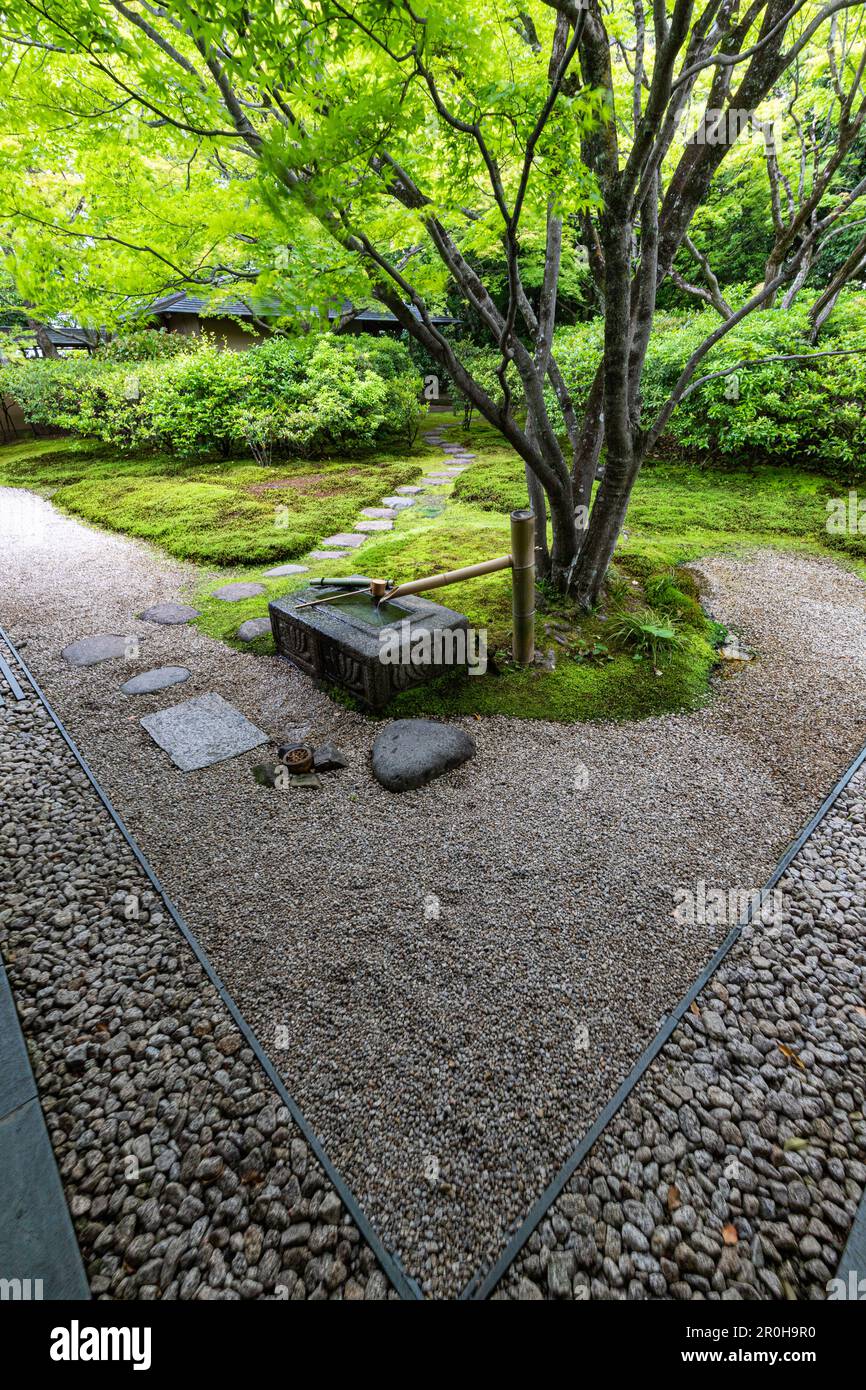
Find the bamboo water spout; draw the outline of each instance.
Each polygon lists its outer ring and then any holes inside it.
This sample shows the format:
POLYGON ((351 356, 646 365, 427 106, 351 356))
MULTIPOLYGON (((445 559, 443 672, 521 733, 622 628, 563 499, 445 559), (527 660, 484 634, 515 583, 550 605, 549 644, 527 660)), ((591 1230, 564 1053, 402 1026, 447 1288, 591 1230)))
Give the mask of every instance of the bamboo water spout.
POLYGON ((532 662, 535 646, 535 600, 534 513, 530 508, 511 512, 511 553, 493 559, 396 585, 390 581, 354 576, 344 581, 338 579, 313 581, 320 584, 332 583, 339 591, 298 605, 299 609, 366 594, 376 606, 383 602, 425 592, 506 569, 512 569, 512 649, 515 662, 521 666, 532 662))

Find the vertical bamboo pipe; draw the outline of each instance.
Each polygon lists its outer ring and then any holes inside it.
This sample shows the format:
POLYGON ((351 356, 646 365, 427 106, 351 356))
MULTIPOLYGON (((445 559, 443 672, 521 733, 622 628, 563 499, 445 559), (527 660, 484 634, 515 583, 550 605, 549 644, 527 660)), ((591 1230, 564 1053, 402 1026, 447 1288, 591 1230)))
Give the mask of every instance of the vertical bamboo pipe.
POLYGON ((511 516, 512 593, 512 653, 517 665, 527 665, 533 660, 535 646, 535 532, 533 512, 530 508, 512 511, 511 516))

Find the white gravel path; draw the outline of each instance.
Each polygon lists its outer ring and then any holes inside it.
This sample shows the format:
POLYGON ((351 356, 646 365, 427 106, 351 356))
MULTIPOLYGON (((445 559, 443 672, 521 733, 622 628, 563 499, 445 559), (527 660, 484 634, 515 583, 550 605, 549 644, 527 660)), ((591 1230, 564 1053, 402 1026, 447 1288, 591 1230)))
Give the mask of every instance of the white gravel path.
POLYGON ((383 1236, 429 1293, 450 1295, 494 1256, 720 939, 724 928, 683 927, 672 918, 676 889, 696 884, 756 887, 866 736, 866 590, 860 581, 823 559, 771 552, 709 560, 700 566, 715 611, 759 650, 759 661, 720 686, 705 710, 624 726, 463 720, 478 741, 478 758, 426 789, 394 799, 374 782, 367 763, 375 725, 337 707, 286 664, 229 650, 188 627, 159 628, 131 617, 154 602, 191 599, 194 573, 139 544, 89 530, 26 494, 2 492, 0 619, 17 642, 76 739, 383 1236), (124 679, 158 664, 187 666, 183 698, 215 689, 275 739, 302 728, 343 748, 352 766, 325 779, 321 792, 275 792, 254 785, 250 771, 260 752, 187 776, 177 771, 138 726, 140 715, 176 702, 178 688, 131 700, 117 692, 124 679), (72 671, 59 658, 66 642, 95 632, 129 632, 141 637, 140 659, 72 671), (279 1025, 287 1025, 288 1048, 277 1049, 279 1025), (587 1029, 589 1054, 575 1043, 587 1029))

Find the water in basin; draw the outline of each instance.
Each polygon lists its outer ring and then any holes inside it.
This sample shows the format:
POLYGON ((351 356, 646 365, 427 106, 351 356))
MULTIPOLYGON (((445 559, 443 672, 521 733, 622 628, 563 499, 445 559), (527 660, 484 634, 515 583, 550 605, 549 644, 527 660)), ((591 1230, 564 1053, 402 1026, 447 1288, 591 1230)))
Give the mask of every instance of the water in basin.
POLYGON ((385 600, 379 606, 367 595, 361 593, 339 600, 328 606, 334 611, 338 611, 355 619, 359 619, 369 626, 377 629, 402 622, 408 617, 407 611, 397 604, 385 600))

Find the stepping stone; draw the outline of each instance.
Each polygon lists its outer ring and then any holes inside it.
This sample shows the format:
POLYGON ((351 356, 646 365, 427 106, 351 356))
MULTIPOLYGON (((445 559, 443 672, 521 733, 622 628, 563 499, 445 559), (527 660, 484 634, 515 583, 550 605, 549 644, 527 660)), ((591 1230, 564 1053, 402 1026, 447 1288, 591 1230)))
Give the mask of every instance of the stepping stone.
POLYGON ((443 475, 438 474, 434 475, 426 475, 424 479, 425 484, 431 484, 437 486, 449 483, 453 480, 449 475, 443 475))
POLYGON ((377 507, 363 508, 360 514, 363 518, 378 519, 394 519, 396 512, 395 508, 377 507))
POLYGON ((104 661, 118 659, 134 659, 138 654, 138 638, 133 636, 113 635, 100 634, 80 639, 64 648, 61 654, 63 659, 71 666, 79 668, 88 667, 104 661))
POLYGON ((458 453, 453 453, 452 457, 456 460, 464 461, 463 460, 469 461, 475 459, 477 456, 473 453, 462 451, 458 453))
POLYGON ((267 735, 246 719, 239 710, 215 693, 208 693, 141 718, 140 724, 159 746, 167 752, 177 767, 183 771, 196 770, 236 756, 267 743, 267 735))
POLYGON ((399 495, 407 496, 414 495, 423 490, 420 485, 405 485, 397 488, 396 490, 399 495))
POLYGON ((463 729, 429 720, 407 720, 394 721, 378 735, 372 748, 372 768, 377 780, 390 791, 399 792, 422 786, 473 757, 477 748, 474 741, 463 729))
POLYGON ((271 625, 269 617, 265 617, 250 619, 241 624, 238 629, 236 635, 239 640, 249 642, 266 633, 271 633, 271 625))
POLYGON ((316 560, 340 560, 348 557, 348 552, 345 550, 315 550, 310 552, 308 558, 316 560))
POLYGON ((308 572, 308 566, 297 564, 284 564, 271 569, 265 572, 265 577, 270 578, 276 578, 308 572))
POLYGON ((383 502, 391 509, 397 511, 410 507, 414 504, 412 499, 400 496, 384 497, 383 502))
POLYGON ((261 583, 247 582, 238 582, 225 585, 213 592, 213 596, 222 601, 231 602, 237 602, 265 593, 264 587, 261 583))
POLYGON ((322 545, 326 547, 335 546, 352 548, 356 548, 364 543, 365 537, 354 533, 338 533, 323 539, 322 545))
POLYGON ((188 669, 176 666, 166 666, 156 668, 136 676, 129 680, 120 687, 122 694, 133 695, 154 693, 178 683, 184 682, 191 676, 188 669))
POLYGON ((460 445, 449 443, 441 445, 443 452, 449 453, 462 453, 463 451, 460 445))
POLYGON ((188 605, 170 602, 153 605, 140 615, 143 620, 154 623, 165 625, 184 624, 199 616, 199 611, 188 605))
POLYGON ((365 533, 384 532, 393 529, 393 520, 378 519, 376 520, 363 520, 357 523, 355 529, 359 532, 365 533))

